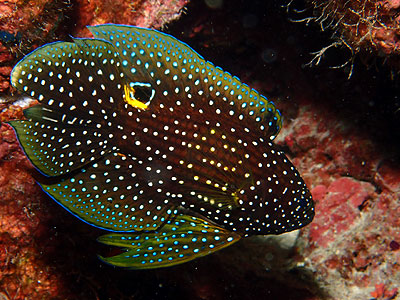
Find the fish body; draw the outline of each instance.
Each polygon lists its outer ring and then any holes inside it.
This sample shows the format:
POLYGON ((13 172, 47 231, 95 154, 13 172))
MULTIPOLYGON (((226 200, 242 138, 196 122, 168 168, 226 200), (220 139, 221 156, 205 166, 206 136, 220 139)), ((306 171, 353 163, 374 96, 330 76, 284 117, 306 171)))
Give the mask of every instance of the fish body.
POLYGON ((174 38, 158 31, 129 26, 111 24, 89 27, 94 39, 75 39, 71 42, 58 42, 46 45, 32 52, 17 64, 11 74, 12 85, 22 92, 39 100, 40 104, 24 111, 27 120, 10 121, 26 154, 36 168, 52 182, 39 182, 44 191, 70 212, 87 223, 112 232, 99 238, 102 243, 123 247, 123 254, 101 259, 111 264, 134 268, 154 268, 175 265, 216 251, 250 235, 261 234, 278 234, 303 227, 313 220, 314 209, 311 195, 300 175, 281 150, 272 143, 281 126, 281 116, 274 104, 235 77, 206 61, 190 47, 174 38))

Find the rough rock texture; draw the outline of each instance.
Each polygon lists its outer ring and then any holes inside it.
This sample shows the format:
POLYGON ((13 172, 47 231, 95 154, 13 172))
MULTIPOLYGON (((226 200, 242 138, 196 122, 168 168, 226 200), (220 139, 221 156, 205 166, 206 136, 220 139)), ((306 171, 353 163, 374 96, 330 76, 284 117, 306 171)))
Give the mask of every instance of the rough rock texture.
MULTIPOLYGON (((58 233, 64 229, 57 230, 53 221, 65 212, 49 200, 36 184, 33 176, 41 176, 36 174, 20 148, 13 131, 9 126, 3 123, 0 128, 0 299, 96 299, 100 289, 92 279, 100 262, 93 256, 93 268, 88 267, 88 262, 79 261, 79 257, 84 257, 84 249, 88 248, 92 254, 96 253, 96 231, 89 231, 92 248, 85 242, 85 233, 81 235, 81 242, 65 245, 68 233, 57 240, 58 233), (92 271, 84 276, 87 269, 92 271)), ((181 10, 188 1, 115 1, 5 1, 0 4, 0 92, 9 91, 9 74, 17 59, 42 44, 58 39, 64 39, 67 34, 85 36, 84 26, 115 22, 157 28, 164 26, 168 22, 179 17, 181 10), (66 28, 66 24, 71 21, 71 13, 77 25, 66 28)), ((28 104, 20 101, 15 105, 10 105, 19 97, 2 94, 0 98, 0 122, 22 118, 22 107, 28 104)), ((102 292, 102 297, 110 294, 121 295, 114 283, 101 285, 107 286, 106 292, 102 292)), ((62 227, 72 229, 71 224, 68 220, 62 227)), ((97 280, 109 280, 107 275, 97 280)))
POLYGON ((64 13, 68 7, 67 2, 61 1, 51 1, 43 0, 25 1, 14 0, 10 1, 2 1, 0 4, 0 93, 9 89, 9 74, 13 65, 15 62, 15 58, 42 44, 55 38, 56 32, 59 28, 60 24, 64 17, 64 13))
POLYGON ((312 272, 315 281, 319 283, 319 287, 333 299, 367 299, 374 294, 376 284, 383 284, 389 291, 377 298, 388 299, 396 294, 400 277, 399 266, 400 252, 394 247, 400 239, 400 231, 398 215, 400 211, 400 204, 397 197, 400 185, 399 166, 387 159, 368 138, 362 138, 355 127, 338 123, 336 118, 325 109, 320 109, 304 104, 298 111, 298 117, 286 126, 283 133, 280 137, 282 144, 288 145, 296 156, 294 160, 311 186, 316 205, 316 216, 312 224, 302 232, 299 242, 306 246, 299 252, 305 268, 312 272))
MULTIPOLYGON (((374 70, 367 71, 361 66, 349 81, 346 77, 347 70, 323 68, 315 70, 304 69, 310 49, 317 49, 330 40, 317 40, 306 27, 302 32, 296 24, 288 24, 276 17, 273 5, 261 5, 250 8, 238 5, 242 15, 229 11, 230 18, 221 23, 214 20, 207 23, 198 21, 195 32, 186 35, 204 46, 202 54, 218 65, 226 68, 253 87, 279 99, 278 104, 284 118, 284 127, 276 140, 290 156, 311 189, 316 202, 316 217, 311 225, 302 230, 292 251, 282 253, 279 245, 275 251, 258 239, 239 244, 236 249, 241 253, 249 253, 237 258, 241 270, 248 268, 267 281, 273 279, 285 284, 287 295, 272 299, 296 299, 291 294, 292 288, 304 288, 314 294, 314 299, 395 299, 399 285, 400 238, 398 189, 400 181, 397 129, 400 123, 397 115, 399 86, 387 77, 387 72, 378 73, 374 70), (268 40, 264 43, 262 28, 276 28, 280 29, 268 31, 268 40), (228 55, 218 56, 218 52, 236 56, 233 62, 228 55), (265 19, 259 16, 266 12, 265 19), (229 29, 223 28, 227 22, 229 29)), ((310 295, 297 296, 301 299, 311 299, 310 295)), ((359 2, 348 0, 349 5, 359 2)), ((237 276, 245 277, 239 270, 237 276)), ((314 27, 315 33, 321 28, 314 27)))
POLYGON ((335 32, 333 41, 329 46, 321 48, 321 52, 317 53, 315 62, 318 63, 321 55, 329 48, 341 46, 348 49, 352 52, 349 62, 353 61, 355 53, 360 53, 369 64, 373 63, 377 57, 385 57, 394 68, 396 72, 399 72, 400 66, 400 41, 399 37, 400 31, 400 20, 399 16, 400 8, 400 4, 398 0, 385 0, 381 1, 371 0, 355 0, 351 1, 343 0, 327 0, 321 1, 307 0, 314 12, 301 13, 296 19, 308 22, 313 21, 318 23, 323 31, 335 32))
POLYGON ((133 25, 149 28, 162 28, 168 23, 178 18, 189 0, 137 0, 133 1, 121 0, 117 1, 113 0, 96 0, 92 1, 82 0, 77 0, 74 7, 74 18, 76 18, 77 23, 72 33, 77 36, 91 35, 85 27, 88 25, 94 25, 108 23, 113 23, 133 25))
POLYGON ((29 295, 34 299, 51 295, 53 291, 58 289, 57 278, 50 272, 43 271, 42 266, 37 260, 37 256, 40 256, 38 248, 32 247, 34 238, 39 226, 41 214, 37 209, 40 196, 39 188, 34 184, 34 180, 24 168, 28 163, 24 155, 18 148, 12 129, 2 125, 0 132, 1 136, 0 153, 1 167, 0 184, 0 243, 1 247, 0 256, 1 273, 0 278, 0 289, 9 297, 14 297, 18 295, 25 297, 29 295))
POLYGON ((128 24, 154 28, 160 28, 169 22, 178 18, 189 0, 134 0, 109 0, 105 1, 95 0, 79 0, 69 1, 57 0, 53 1, 43 0, 24 1, 14 0, 10 1, 1 1, 0 6, 0 92, 5 92, 10 88, 9 79, 9 74, 16 61, 37 47, 49 42, 68 39, 69 35, 82 37, 91 35, 85 26, 106 23, 113 23, 128 24))

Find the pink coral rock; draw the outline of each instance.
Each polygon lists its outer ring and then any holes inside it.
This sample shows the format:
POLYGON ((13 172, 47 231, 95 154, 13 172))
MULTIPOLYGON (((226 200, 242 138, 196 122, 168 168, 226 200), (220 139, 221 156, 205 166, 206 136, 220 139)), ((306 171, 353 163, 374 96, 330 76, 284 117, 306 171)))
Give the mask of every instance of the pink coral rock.
MULTIPOLYGON (((50 298, 56 295, 59 288, 56 276, 42 268, 40 258, 40 248, 36 247, 37 230, 40 223, 46 220, 45 211, 37 209, 40 204, 37 200, 41 198, 42 193, 30 174, 31 167, 19 146, 12 129, 8 126, 3 124, 0 129, 0 229, 0 290, 4 292, 9 299, 35 299, 50 298), (30 282, 35 282, 34 286, 30 282)), ((21 117, 21 109, 16 107, 14 117, 21 117)))
POLYGON ((114 23, 132 25, 149 28, 154 28, 159 29, 169 22, 178 18, 189 0, 170 0, 161 2, 157 0, 137 0, 133 1, 119 0, 105 0, 107 1, 97 0, 91 1, 77 0, 75 6, 77 23, 73 31, 73 35, 80 36, 89 35, 89 31, 85 27, 89 25, 95 25, 107 23, 114 23))
POLYGON ((298 111, 297 118, 286 124, 278 139, 289 147, 295 155, 294 161, 312 188, 312 193, 315 200, 316 212, 314 221, 300 234, 299 245, 305 246, 300 250, 299 262, 303 261, 306 268, 313 272, 315 280, 330 299, 349 299, 366 300, 374 289, 376 282, 384 281, 389 289, 395 288, 400 280, 399 265, 400 255, 398 251, 393 251, 390 245, 394 239, 399 239, 400 235, 400 204, 397 199, 400 181, 399 167, 386 158, 373 143, 353 126, 341 124, 335 119, 335 115, 328 112, 325 108, 312 106, 303 103, 298 111))
POLYGON ((21 58, 21 53, 28 53, 40 45, 60 39, 64 39, 69 35, 82 37, 90 35, 85 26, 106 23, 116 23, 156 28, 160 28, 179 17, 189 0, 170 0, 161 2, 157 0, 112 0, 102 1, 98 0, 86 1, 82 0, 72 1, 54 1, 44 0, 22 1, 13 0, 11 1, 1 1, 0 6, 0 33, 10 37, 16 37, 11 40, 6 38, 0 38, 0 66, 5 66, 0 69, 0 92, 5 92, 10 88, 9 81, 9 73, 10 69, 17 59, 21 58))
MULTIPOLYGON (((217 56, 233 73, 261 91, 275 91, 275 86, 283 86, 284 96, 291 99, 279 103, 284 119, 284 127, 276 140, 290 156, 311 189, 316 203, 316 214, 314 222, 310 226, 286 236, 247 239, 215 255, 179 267, 153 272, 134 272, 112 269, 97 262, 93 267, 98 247, 87 245, 88 225, 78 225, 70 215, 63 215, 60 208, 52 209, 51 201, 43 196, 30 175, 30 165, 19 148, 11 129, 4 124, 0 129, 0 212, 0 293, 11 299, 83 299, 135 297, 149 282, 156 281, 154 292, 168 299, 178 299, 176 289, 181 288, 181 298, 194 299, 294 299, 298 300, 343 299, 362 300, 395 297, 400 279, 400 204, 398 200, 400 189, 400 166, 384 151, 384 146, 373 139, 370 131, 364 129, 351 119, 358 114, 354 112, 346 118, 338 114, 340 110, 330 95, 328 85, 340 90, 339 82, 320 73, 314 77, 296 66, 302 65, 298 58, 305 35, 295 33, 288 24, 278 20, 275 11, 263 20, 259 18, 261 30, 242 30, 233 5, 208 14, 197 10, 184 24, 179 24, 176 33, 185 28, 188 37, 202 41, 192 47, 198 50, 199 43, 209 50, 208 58, 214 61, 212 55, 217 56), (273 41, 283 43, 274 46, 279 60, 268 66, 250 50, 257 43, 261 43, 258 50, 270 47, 273 41), (69 289, 76 288, 77 278, 83 281, 83 288, 73 294, 69 289), (169 298, 163 288, 167 288, 166 282, 170 284, 173 296, 169 298), (281 38, 286 27, 292 36, 281 38), (54 221, 62 222, 57 231, 53 229, 54 221), (68 274, 72 274, 72 282, 65 279, 68 274), (318 96, 309 90, 322 91, 318 96), (243 53, 242 60, 236 57, 243 53)), ((81 30, 86 23, 94 24, 111 16, 100 4, 91 6, 95 1, 82 3, 87 14, 76 30, 81 30)), ((21 117, 21 108, 1 104, 1 121, 21 117)), ((144 1, 132 1, 134 11, 126 12, 127 16, 137 15, 139 20, 148 13, 140 15, 139 7, 146 7, 144 1)), ((390 10, 397 9, 396 1, 385 1, 380 4, 390 10)), ((360 85, 362 90, 365 85, 351 81, 351 91, 360 85)), ((157 27, 157 20, 149 18, 151 26, 157 27)), ((397 38, 380 32, 384 38, 397 38)))
MULTIPOLYGON (((62 210, 52 210, 49 198, 45 196, 33 178, 35 174, 31 165, 21 150, 11 127, 3 123, 0 128, 0 298, 20 300, 25 299, 97 299, 97 292, 93 292, 91 288, 79 289, 77 283, 71 288, 65 275, 69 272, 74 272, 84 279, 80 265, 72 260, 79 256, 75 254, 72 259, 68 255, 75 252, 72 246, 60 254, 68 257, 61 260, 55 236, 55 232, 49 225, 62 210)), ((10 89, 9 76, 17 54, 26 53, 36 47, 69 33, 84 34, 84 26, 108 22, 114 22, 159 28, 168 22, 179 17, 181 10, 188 1, 136 1, 75 1, 73 8, 68 1, 4 1, 0 3, 0 31, 5 32, 6 36, 16 36, 19 32, 22 38, 11 43, 0 39, 0 93, 10 89), (74 8, 78 11, 76 27, 69 27, 70 32, 65 31, 57 35, 57 29, 69 19, 64 17, 74 8)), ((1 97, 0 108, 0 122, 23 118, 21 106, 7 104, 14 99, 1 97)), ((114 285, 109 285, 110 291, 114 285)), ((92 254, 97 253, 93 249, 92 254)))

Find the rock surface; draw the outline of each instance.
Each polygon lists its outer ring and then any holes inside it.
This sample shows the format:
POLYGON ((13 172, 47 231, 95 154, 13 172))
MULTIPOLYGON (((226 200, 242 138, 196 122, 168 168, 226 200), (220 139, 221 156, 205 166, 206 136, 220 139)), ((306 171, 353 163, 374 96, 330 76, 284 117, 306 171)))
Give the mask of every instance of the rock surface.
POLYGON ((152 0, 109 0, 105 1, 97 0, 88 1, 84 0, 69 1, 57 0, 53 1, 43 0, 21 1, 13 0, 11 1, 1 1, 0 6, 0 92, 7 92, 10 87, 9 80, 9 75, 13 65, 26 54, 43 44, 57 40, 65 40, 72 36, 84 37, 91 35, 85 26, 107 23, 116 23, 155 28, 161 28, 169 22, 178 18, 189 0, 168 0, 164 1, 152 0))
POLYGON ((399 15, 400 9, 399 0, 386 0, 378 1, 372 0, 360 1, 332 0, 318 1, 310 0, 307 1, 312 8, 311 10, 293 17, 304 22, 317 22, 320 26, 321 30, 334 32, 332 41, 330 45, 325 45, 316 56, 316 64, 327 49, 334 47, 339 47, 347 48, 350 53, 350 58, 348 62, 351 63, 355 54, 359 54, 363 56, 365 63, 372 65, 379 56, 384 58, 381 62, 385 63, 385 59, 394 68, 395 72, 399 72, 400 64, 400 42, 399 38, 400 30, 400 20, 399 15))

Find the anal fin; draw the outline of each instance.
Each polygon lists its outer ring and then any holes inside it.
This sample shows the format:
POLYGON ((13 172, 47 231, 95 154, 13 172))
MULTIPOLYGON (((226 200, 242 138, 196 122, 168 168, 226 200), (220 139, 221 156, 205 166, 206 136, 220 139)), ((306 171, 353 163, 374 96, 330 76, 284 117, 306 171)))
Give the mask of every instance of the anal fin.
POLYGON ((124 252, 120 254, 110 257, 99 257, 104 261, 112 265, 137 269, 149 269, 173 266, 207 255, 226 247, 240 240, 240 235, 213 224, 202 218, 180 214, 175 218, 170 220, 163 226, 159 230, 151 232, 143 232, 139 234, 110 234, 99 237, 98 241, 104 244, 115 246, 124 247, 124 252))

